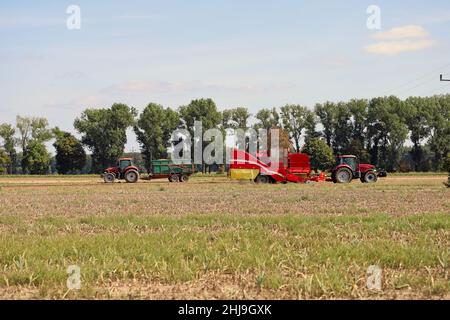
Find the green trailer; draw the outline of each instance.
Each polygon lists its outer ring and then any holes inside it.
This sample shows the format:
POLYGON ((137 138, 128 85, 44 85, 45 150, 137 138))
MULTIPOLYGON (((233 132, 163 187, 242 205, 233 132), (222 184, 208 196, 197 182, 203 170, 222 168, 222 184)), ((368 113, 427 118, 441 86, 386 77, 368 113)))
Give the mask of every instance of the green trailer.
POLYGON ((153 160, 152 163, 151 172, 149 173, 148 180, 158 179, 162 179, 167 178, 171 182, 184 182, 188 181, 189 177, 195 172, 195 166, 188 161, 182 161, 175 163, 171 160, 165 159, 158 160, 153 160))

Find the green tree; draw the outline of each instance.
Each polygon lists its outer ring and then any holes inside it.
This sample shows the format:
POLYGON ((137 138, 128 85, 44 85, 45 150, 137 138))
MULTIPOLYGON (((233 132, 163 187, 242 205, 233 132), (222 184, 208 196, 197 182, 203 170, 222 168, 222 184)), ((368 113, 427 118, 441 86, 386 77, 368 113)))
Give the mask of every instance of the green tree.
POLYGON ((368 121, 368 138, 371 144, 371 155, 372 163, 387 169, 389 171, 394 171, 398 168, 403 145, 407 137, 408 131, 405 122, 405 111, 404 103, 396 97, 390 96, 391 97, 374 98, 369 102, 368 121))
POLYGON ((341 102, 336 105, 335 115, 334 134, 333 149, 336 154, 340 154, 347 153, 349 149, 352 137, 352 133, 353 129, 351 119, 351 112, 347 104, 343 102, 341 102))
POLYGON ((364 99, 352 99, 347 105, 351 116, 351 120, 352 132, 351 136, 353 141, 358 140, 360 146, 365 147, 366 143, 366 133, 368 113, 368 101, 364 99))
POLYGON ((49 171, 51 160, 50 154, 48 152, 44 144, 37 139, 33 139, 27 144, 25 155, 22 161, 28 173, 35 174, 35 175, 42 174, 47 174, 49 171))
POLYGON ((333 147, 333 143, 335 135, 336 120, 337 116, 337 105, 331 102, 327 102, 323 104, 316 104, 315 108, 315 112, 319 119, 323 127, 323 137, 325 138, 326 142, 329 147, 333 147))
MULTIPOLYGON (((40 166, 36 163, 41 159, 46 161, 46 157, 39 157, 33 158, 27 154, 30 151, 35 152, 35 155, 43 155, 42 149, 46 149, 44 143, 52 138, 52 130, 48 128, 48 120, 44 118, 34 117, 26 117, 16 116, 16 124, 19 134, 18 144, 22 151, 22 159, 21 163, 22 169, 22 173, 32 172, 36 172, 35 168, 40 166), (29 166, 33 165, 34 169, 29 166)), ((44 161, 43 166, 47 164, 44 161)))
POLYGON ((332 168, 334 164, 335 160, 334 158, 333 151, 324 140, 317 138, 313 138, 308 141, 303 147, 302 152, 307 154, 310 156, 311 166, 314 170, 328 170, 332 168))
POLYGON ((9 160, 8 173, 12 174, 16 173, 15 166, 16 168, 17 158, 17 153, 15 148, 16 144, 15 133, 15 129, 12 125, 8 124, 1 124, 0 127, 0 136, 3 140, 3 146, 9 157, 10 161, 9 160))
POLYGON ((11 163, 11 160, 9 156, 6 151, 1 148, 0 149, 0 174, 2 174, 7 173, 11 163))
POLYGON ((249 119, 251 115, 248 110, 248 109, 243 107, 239 107, 237 108, 224 110, 222 113, 222 124, 223 128, 244 129, 248 128, 248 119, 249 119))
POLYGON ((82 144, 78 139, 68 132, 61 131, 59 128, 54 128, 54 134, 56 139, 53 145, 56 150, 56 170, 61 174, 73 173, 78 172, 82 170, 86 163, 86 154, 82 144))
POLYGON ((256 118, 259 122, 255 125, 255 129, 260 129, 260 128, 268 130, 279 126, 280 118, 280 117, 275 107, 271 109, 262 109, 256 114, 256 118))
POLYGON ((430 98, 432 101, 432 115, 430 123, 430 132, 431 132, 429 144, 430 148, 434 153, 434 170, 441 170, 446 156, 450 151, 450 95, 443 95, 430 98))
POLYGON ((289 139, 293 140, 294 142, 296 152, 300 152, 300 148, 301 138, 303 130, 307 128, 307 124, 309 112, 306 107, 299 105, 287 105, 281 108, 281 116, 283 127, 289 134, 289 139))
POLYGON ((82 143, 88 147, 92 152, 92 156, 93 164, 91 170, 96 173, 101 172, 104 168, 114 164, 123 153, 127 138, 126 132, 128 128, 134 125, 134 118, 136 115, 136 110, 125 105, 115 103, 110 108, 96 109, 87 109, 82 113, 80 117, 75 119, 74 126, 77 131, 82 135, 82 143))
POLYGON ((307 143, 310 139, 319 138, 322 134, 316 130, 317 125, 318 121, 317 115, 313 111, 309 110, 308 109, 305 118, 305 143, 307 143))
POLYGON ((201 121, 202 123, 203 131, 213 128, 217 127, 221 123, 222 119, 222 115, 217 109, 216 105, 212 99, 198 99, 190 102, 190 104, 186 106, 181 106, 179 109, 179 113, 181 117, 185 122, 188 129, 193 136, 194 122, 197 121, 201 121))
MULTIPOLYGON (((213 128, 217 128, 222 122, 222 113, 217 110, 217 106, 212 99, 198 99, 190 102, 190 104, 186 106, 181 106, 179 109, 179 113, 187 128, 190 132, 191 136, 194 137, 194 121, 201 121, 202 123, 203 133, 208 130, 213 128)), ((204 172, 206 168, 202 158, 202 169, 204 172)), ((207 144, 204 142, 202 146, 202 153, 207 144)), ((192 153, 194 152, 194 148, 192 148, 192 153)))
POLYGON ((134 131, 141 146, 142 153, 144 157, 145 165, 148 172, 151 172, 151 161, 154 159, 167 158, 167 149, 170 145, 170 140, 172 132, 176 129, 180 121, 178 113, 170 108, 165 109, 160 105, 151 102, 142 112, 134 127, 134 131))
POLYGON ((431 129, 430 125, 431 119, 431 112, 434 108, 431 104, 433 100, 428 98, 415 97, 411 97, 405 100, 405 107, 407 111, 405 119, 408 128, 410 132, 410 139, 413 144, 411 155, 413 161, 414 171, 423 171, 424 152, 422 146, 422 142, 428 138, 431 133, 431 129))

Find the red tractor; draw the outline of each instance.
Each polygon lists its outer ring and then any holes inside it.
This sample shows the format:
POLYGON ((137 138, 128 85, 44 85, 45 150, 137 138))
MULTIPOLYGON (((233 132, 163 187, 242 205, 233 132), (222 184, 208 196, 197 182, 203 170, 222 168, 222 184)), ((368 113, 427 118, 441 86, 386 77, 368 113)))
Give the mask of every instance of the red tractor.
POLYGON ((332 181, 335 183, 350 183, 354 179, 360 179, 364 183, 374 183, 378 181, 378 177, 383 175, 378 174, 377 170, 374 165, 368 164, 360 164, 358 158, 353 155, 343 155, 337 157, 337 162, 336 166, 332 170, 332 181))
POLYGON ((139 179, 139 169, 133 165, 133 162, 131 158, 119 158, 117 166, 108 168, 106 169, 104 175, 103 173, 103 178, 106 183, 113 183, 117 179, 124 179, 128 183, 136 183, 139 179))

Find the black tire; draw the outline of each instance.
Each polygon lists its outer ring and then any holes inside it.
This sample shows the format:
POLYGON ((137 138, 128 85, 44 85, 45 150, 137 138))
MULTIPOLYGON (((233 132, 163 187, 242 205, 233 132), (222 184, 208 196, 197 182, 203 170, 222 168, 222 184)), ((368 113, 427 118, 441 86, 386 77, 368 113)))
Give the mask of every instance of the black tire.
POLYGON ((372 171, 369 171, 365 173, 362 180, 363 180, 364 183, 376 183, 378 179, 377 175, 372 171))
POLYGON ((125 173, 125 179, 127 183, 136 183, 139 179, 139 173, 137 171, 133 170, 130 170, 125 173))
POLYGON ((179 176, 175 174, 171 174, 173 175, 169 176, 169 181, 171 182, 175 182, 173 183, 178 182, 179 182, 179 176))
POLYGON ((105 183, 114 183, 115 181, 115 175, 112 173, 105 173, 103 177, 105 183))
POLYGON ((256 183, 259 184, 266 184, 270 182, 270 178, 268 176, 264 175, 258 175, 258 176, 255 180, 256 183))
POLYGON ((189 180, 189 176, 185 175, 181 175, 180 178, 180 182, 187 182, 189 180))
POLYGON ((352 171, 346 168, 342 168, 338 170, 337 170, 335 174, 335 177, 336 183, 344 184, 345 183, 349 183, 352 181, 353 177, 352 171))

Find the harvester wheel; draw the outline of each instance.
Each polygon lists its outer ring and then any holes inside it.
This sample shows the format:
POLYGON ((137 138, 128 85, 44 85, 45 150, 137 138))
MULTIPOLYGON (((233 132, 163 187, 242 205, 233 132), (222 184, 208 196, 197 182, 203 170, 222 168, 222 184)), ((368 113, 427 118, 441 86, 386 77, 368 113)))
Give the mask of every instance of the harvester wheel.
POLYGON ((349 169, 345 168, 340 168, 335 174, 335 179, 337 183, 350 183, 352 180, 352 173, 349 169))
POLYGON ((115 179, 115 175, 112 173, 105 173, 103 177, 105 183, 114 183, 115 179))
POLYGON ((180 181, 183 182, 187 182, 189 180, 189 176, 185 175, 181 175, 180 177, 180 181))
POLYGON ((139 177, 139 173, 137 171, 133 170, 128 170, 125 175, 125 179, 127 183, 136 183, 138 181, 139 177))
POLYGON ((175 174, 171 174, 173 175, 169 176, 169 181, 172 182, 179 182, 179 176, 175 174))
POLYGON ((368 171, 370 172, 365 173, 362 180, 363 180, 364 183, 373 183, 377 182, 378 177, 377 176, 373 171, 368 171))
POLYGON ((255 180, 256 183, 259 184, 266 184, 270 182, 270 180, 268 176, 264 175, 258 175, 258 176, 255 180))

